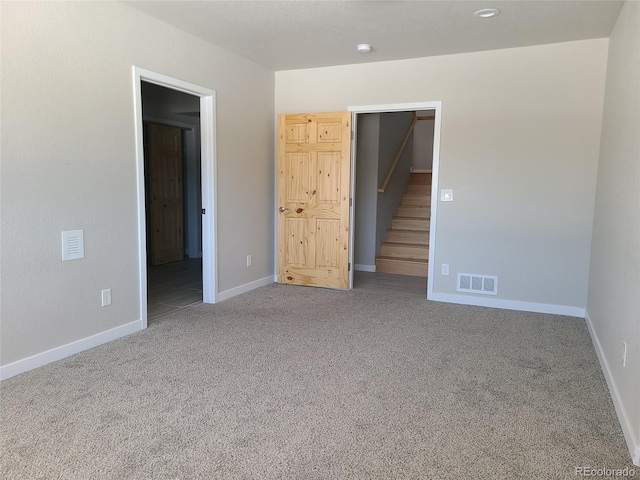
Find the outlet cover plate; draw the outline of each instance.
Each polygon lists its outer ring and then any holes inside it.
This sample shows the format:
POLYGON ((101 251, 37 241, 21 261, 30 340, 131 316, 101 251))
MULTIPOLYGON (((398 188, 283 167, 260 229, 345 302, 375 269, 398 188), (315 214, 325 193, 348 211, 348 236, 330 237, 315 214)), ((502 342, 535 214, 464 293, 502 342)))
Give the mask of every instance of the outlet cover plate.
POLYGON ((106 290, 102 290, 101 295, 102 293, 102 307, 108 306, 111 305, 112 300, 111 297, 111 289, 104 289, 106 290))

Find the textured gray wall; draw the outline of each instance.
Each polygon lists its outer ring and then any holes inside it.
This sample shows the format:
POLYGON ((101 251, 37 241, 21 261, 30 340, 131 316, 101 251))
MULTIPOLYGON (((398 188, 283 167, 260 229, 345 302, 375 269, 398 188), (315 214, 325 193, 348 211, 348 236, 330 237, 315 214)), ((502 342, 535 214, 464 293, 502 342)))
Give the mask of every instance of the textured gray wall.
POLYGON ((625 2, 610 39, 601 145, 594 219, 588 303, 588 313, 626 416, 635 447, 640 450, 640 145, 640 2, 625 2), (627 343, 627 367, 622 367, 623 341, 627 343))
POLYGON ((119 2, 2 2, 1 28, 2 58, 1 199, 2 285, 1 365, 7 364, 139 320, 137 187, 132 72, 134 65, 217 91, 218 233, 218 289, 222 291, 273 275, 274 227, 274 73, 251 62, 161 22, 119 2), (60 231, 72 229, 85 229, 85 259, 61 262, 60 231), (100 290, 111 287, 113 304, 105 309, 100 306, 100 290), (253 254, 253 267, 246 268, 246 254, 253 254))
MULTIPOLYGON (((434 133, 434 120, 419 120, 415 127, 413 139, 413 167, 419 169, 432 169, 434 133)), ((434 110, 418 111, 418 116, 433 116, 434 110)))
POLYGON ((440 146, 440 188, 454 188, 454 202, 438 205, 435 263, 434 293, 456 294, 456 272, 466 272, 500 276, 499 291, 494 300, 515 301, 546 305, 585 308, 586 304, 593 215, 607 56, 608 39, 596 39, 537 46, 386 62, 276 72, 276 112, 314 111, 344 111, 350 106, 396 104, 412 102, 443 101, 440 146), (438 273, 440 263, 450 264, 451 276, 443 276, 438 273))
POLYGON ((378 177, 378 159, 380 124, 380 114, 374 113, 372 114, 360 114, 357 118, 357 137, 355 219, 354 258, 355 264, 371 266, 375 266, 376 246, 376 221, 378 177))

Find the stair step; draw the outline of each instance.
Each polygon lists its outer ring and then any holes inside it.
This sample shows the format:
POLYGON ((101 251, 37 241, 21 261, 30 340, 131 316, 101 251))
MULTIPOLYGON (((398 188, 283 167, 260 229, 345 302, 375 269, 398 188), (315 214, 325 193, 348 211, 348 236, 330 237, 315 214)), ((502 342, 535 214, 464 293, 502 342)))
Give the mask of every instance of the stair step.
POLYGON ((428 245, 429 241, 429 234, 428 230, 417 230, 393 228, 387 231, 386 241, 392 243, 404 243, 411 244, 428 245))
POLYGON ((387 257, 400 258, 419 259, 428 260, 428 246, 419 244, 393 243, 386 242, 381 245, 381 257, 387 257))
POLYGON ((431 192, 431 185, 429 184, 413 184, 409 183, 407 187, 407 193, 424 194, 430 194, 431 192))
POLYGON ((410 276, 427 277, 428 269, 428 264, 427 260, 404 258, 376 257, 376 271, 386 273, 408 275, 410 276))
POLYGON ((429 218, 419 217, 401 217, 400 216, 392 218, 392 229, 407 230, 422 231, 427 232, 430 226, 430 222, 429 218))
POLYGON ((430 206, 411 206, 399 205, 397 211, 397 217, 411 217, 427 219, 430 217, 430 206))
POLYGON ((431 194, 419 194, 409 193, 407 194, 403 194, 402 201, 401 205, 406 206, 427 206, 431 204, 431 194))
POLYGON ((432 174, 430 173, 411 173, 410 179, 410 183, 413 184, 431 184, 432 182, 432 174))

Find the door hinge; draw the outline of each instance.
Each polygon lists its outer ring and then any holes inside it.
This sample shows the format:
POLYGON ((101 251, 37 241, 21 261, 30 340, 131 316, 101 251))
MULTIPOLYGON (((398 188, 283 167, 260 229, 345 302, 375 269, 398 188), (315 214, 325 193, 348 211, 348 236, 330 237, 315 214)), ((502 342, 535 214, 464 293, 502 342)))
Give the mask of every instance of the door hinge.
POLYGON ((349 206, 352 206, 353 202, 353 200, 351 197, 349 200, 349 206))
POLYGON ((354 138, 354 132, 355 131, 351 130, 351 140, 355 139, 354 138))
POLYGON ((352 270, 351 269, 351 264, 349 261, 348 266, 348 271, 352 270))
POLYGON ((203 208, 202 210, 202 214, 206 214, 206 209, 203 208))

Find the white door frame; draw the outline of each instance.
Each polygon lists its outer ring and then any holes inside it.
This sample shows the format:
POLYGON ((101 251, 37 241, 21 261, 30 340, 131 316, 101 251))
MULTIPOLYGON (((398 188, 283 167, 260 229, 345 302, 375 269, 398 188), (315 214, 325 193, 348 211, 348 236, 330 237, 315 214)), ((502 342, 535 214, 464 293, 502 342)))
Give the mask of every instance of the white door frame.
POLYGON ((216 128, 216 92, 212 90, 161 74, 133 66, 133 81, 136 149, 138 208, 139 293, 141 329, 147 328, 147 266, 145 192, 143 127, 141 82, 144 81, 200 97, 201 162, 202 184, 202 207, 206 212, 202 217, 203 288, 203 303, 215 303, 217 299, 217 237, 216 233, 217 207, 216 128))
POLYGON ((355 190, 356 164, 357 114, 364 113, 378 113, 423 110, 435 110, 433 146, 433 155, 430 222, 427 291, 427 299, 431 301, 433 293, 433 284, 435 268, 436 234, 437 218, 439 164, 440 140, 442 109, 442 101, 431 101, 429 102, 422 102, 395 104, 352 106, 348 107, 348 111, 352 112, 352 127, 353 135, 351 153, 351 195, 352 201, 350 217, 349 261, 352 267, 349 273, 349 289, 353 289, 353 279, 355 267, 354 260, 355 220, 355 190))

